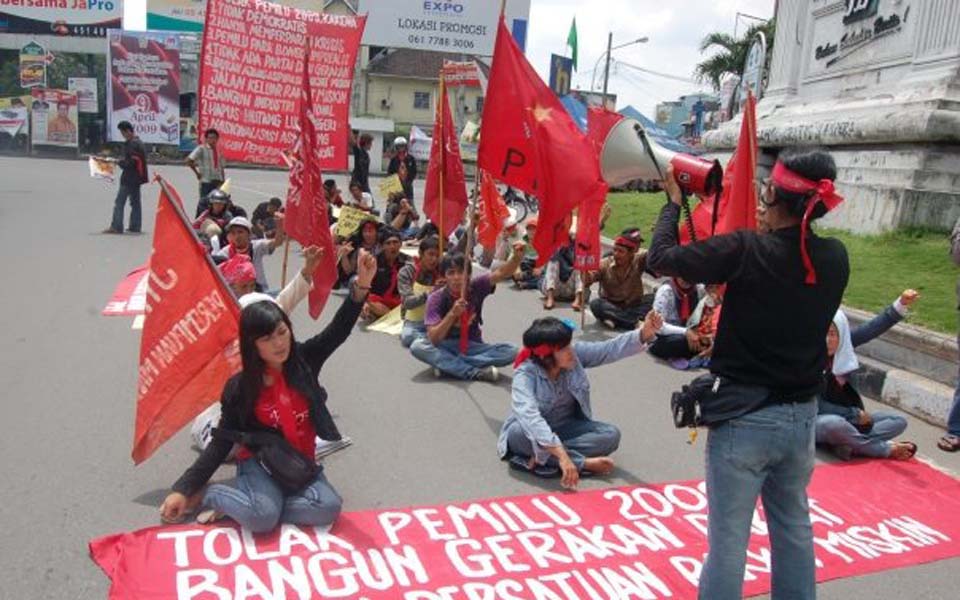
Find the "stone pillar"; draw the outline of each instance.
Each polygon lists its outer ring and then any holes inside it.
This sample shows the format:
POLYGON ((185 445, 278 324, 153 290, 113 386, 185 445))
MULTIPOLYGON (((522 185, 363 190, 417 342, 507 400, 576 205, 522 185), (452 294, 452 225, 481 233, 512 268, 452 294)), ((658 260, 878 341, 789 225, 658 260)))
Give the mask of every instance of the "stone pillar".
POLYGON ((773 45, 773 54, 770 65, 770 76, 764 97, 774 99, 795 94, 797 91, 798 79, 803 56, 801 52, 806 25, 806 18, 808 11, 807 3, 801 0, 782 0, 777 6, 775 39, 773 45))

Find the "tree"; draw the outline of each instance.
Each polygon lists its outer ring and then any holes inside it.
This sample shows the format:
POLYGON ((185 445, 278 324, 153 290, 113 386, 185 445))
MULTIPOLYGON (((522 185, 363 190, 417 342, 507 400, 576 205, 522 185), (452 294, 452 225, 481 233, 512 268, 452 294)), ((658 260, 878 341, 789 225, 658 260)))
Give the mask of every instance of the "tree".
POLYGON ((775 20, 751 25, 741 38, 735 38, 727 33, 715 32, 706 35, 699 46, 702 53, 714 48, 720 49, 719 51, 696 66, 694 72, 695 77, 702 82, 709 82, 716 91, 720 90, 722 80, 726 74, 732 74, 742 78, 744 64, 751 45, 758 32, 763 32, 767 41, 767 68, 771 59, 775 30, 775 20))

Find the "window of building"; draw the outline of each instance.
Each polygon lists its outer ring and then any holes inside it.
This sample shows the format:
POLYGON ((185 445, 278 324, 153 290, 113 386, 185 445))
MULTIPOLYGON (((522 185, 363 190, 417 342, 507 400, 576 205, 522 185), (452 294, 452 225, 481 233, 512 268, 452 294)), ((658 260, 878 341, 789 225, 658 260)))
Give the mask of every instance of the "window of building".
POLYGON ((430 109, 430 92, 418 92, 414 92, 414 109, 426 110, 430 109))

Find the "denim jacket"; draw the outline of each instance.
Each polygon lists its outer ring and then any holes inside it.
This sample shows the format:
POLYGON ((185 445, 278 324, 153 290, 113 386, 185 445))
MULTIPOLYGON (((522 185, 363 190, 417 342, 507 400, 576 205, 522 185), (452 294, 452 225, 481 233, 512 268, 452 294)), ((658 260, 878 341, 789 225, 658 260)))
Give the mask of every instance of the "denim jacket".
POLYGON ((546 371, 531 360, 526 361, 515 370, 513 379, 511 412, 503 424, 498 442, 498 453, 501 459, 506 457, 508 432, 513 423, 518 423, 527 437, 532 441, 537 464, 544 464, 551 454, 545 448, 559 446, 561 442, 549 425, 548 418, 552 411, 572 395, 585 417, 591 420, 590 384, 584 369, 611 363, 636 354, 644 350, 647 346, 641 342, 639 330, 632 330, 605 342, 574 342, 573 347, 577 362, 572 369, 562 372, 557 380, 550 380, 546 371))

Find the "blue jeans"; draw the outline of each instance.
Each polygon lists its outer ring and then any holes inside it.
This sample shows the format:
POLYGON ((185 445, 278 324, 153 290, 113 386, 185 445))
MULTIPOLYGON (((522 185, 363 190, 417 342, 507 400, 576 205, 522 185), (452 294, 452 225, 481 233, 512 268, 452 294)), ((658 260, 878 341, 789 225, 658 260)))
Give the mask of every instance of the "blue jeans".
POLYGON ((713 427, 709 431, 706 453, 706 478, 708 497, 708 533, 709 551, 699 584, 699 599, 704 600, 732 600, 741 598, 751 523, 758 495, 762 501, 768 525, 772 560, 772 597, 777 599, 804 600, 815 598, 816 590, 813 537, 806 491, 814 465, 814 436, 817 403, 812 400, 804 403, 772 405, 713 427))
MULTIPOLYGON (((613 425, 602 422, 585 419, 572 419, 553 428, 554 432, 560 440, 569 457, 577 467, 579 471, 583 470, 584 460, 588 458, 608 456, 618 449, 621 436, 619 429, 613 425)), ((515 421, 509 429, 507 441, 512 463, 526 467, 534 452, 531 440, 527 437, 519 423, 515 421)), ((543 466, 538 466, 533 472, 543 478, 560 475, 559 462, 552 455, 543 466)))
POLYGON ((511 344, 488 344, 470 340, 466 353, 459 354, 459 339, 449 338, 442 341, 438 346, 434 346, 426 336, 414 341, 410 347, 412 354, 419 360, 453 377, 464 380, 476 379, 482 369, 492 366, 504 366, 512 364, 518 352, 517 347, 511 344))
MULTIPOLYGON (((953 403, 949 414, 947 423, 948 429, 948 433, 956 436, 960 436, 960 381, 958 381, 958 385, 955 391, 953 403)), ((958 344, 960 344, 960 334, 958 334, 958 344)))
POLYGON ((854 455, 878 458, 885 458, 890 455, 891 447, 890 441, 904 432, 907 426, 907 420, 896 414, 884 412, 876 412, 870 414, 874 424, 867 434, 860 433, 857 428, 842 416, 830 414, 819 414, 816 420, 816 443, 832 446, 848 446, 854 455))
POLYGON ((202 508, 213 509, 228 516, 245 528, 255 533, 272 531, 280 522, 302 525, 323 526, 333 523, 341 512, 342 500, 326 479, 322 471, 317 476, 313 483, 294 495, 286 495, 254 458, 238 462, 237 475, 233 484, 211 484, 203 497, 202 508))
POLYGON ((426 336, 426 327, 422 321, 413 321, 403 320, 403 327, 400 336, 400 340, 402 347, 409 348, 416 339, 426 336))
POLYGON ((131 207, 129 225, 129 230, 137 232, 141 231, 141 190, 139 185, 131 186, 127 186, 120 184, 115 202, 111 225, 111 228, 117 231, 123 231, 123 222, 124 210, 127 198, 129 199, 131 207))

